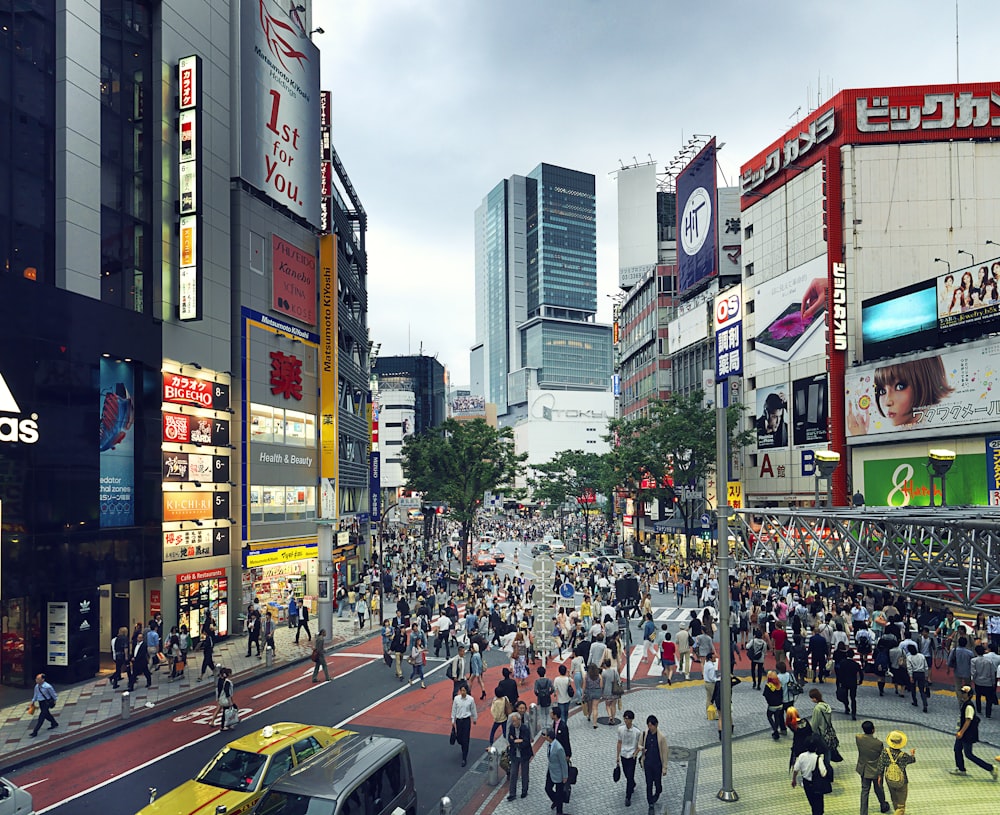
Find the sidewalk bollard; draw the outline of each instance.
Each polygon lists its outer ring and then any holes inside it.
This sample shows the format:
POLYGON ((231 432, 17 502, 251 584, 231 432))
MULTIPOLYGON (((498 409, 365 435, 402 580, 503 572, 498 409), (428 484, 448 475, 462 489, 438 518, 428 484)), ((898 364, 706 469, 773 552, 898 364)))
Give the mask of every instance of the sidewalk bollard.
POLYGON ((121 694, 121 712, 120 716, 122 720, 128 720, 130 717, 131 708, 130 699, 130 693, 126 691, 121 694))
POLYGON ((540 721, 540 710, 538 705, 534 703, 530 705, 528 712, 528 721, 532 739, 535 739, 538 735, 542 725, 540 721))
POLYGON ((269 668, 273 666, 274 660, 274 649, 269 645, 265 647, 265 666, 269 668))
POLYGON ((500 752, 496 745, 491 745, 487 750, 487 758, 488 762, 487 773, 487 783, 491 786, 498 786, 501 782, 500 752))
POLYGON ((447 796, 443 796, 440 801, 439 810, 439 815, 451 815, 453 804, 452 800, 447 796))

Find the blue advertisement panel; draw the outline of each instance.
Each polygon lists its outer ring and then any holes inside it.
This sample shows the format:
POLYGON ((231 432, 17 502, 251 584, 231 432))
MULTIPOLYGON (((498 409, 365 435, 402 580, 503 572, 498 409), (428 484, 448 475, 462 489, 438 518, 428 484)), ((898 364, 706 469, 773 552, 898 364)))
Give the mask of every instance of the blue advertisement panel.
POLYGON ((130 526, 134 525, 135 482, 134 465, 134 376, 130 364, 102 358, 100 364, 100 426, 99 441, 100 463, 100 524, 101 528, 130 526))
POLYGON ((716 251, 717 247, 716 232, 717 215, 716 210, 717 195, 716 180, 716 143, 714 137, 697 155, 676 179, 679 247, 678 258, 678 271, 679 289, 682 294, 700 282, 717 274, 716 251))
POLYGON ((986 437, 987 498, 989 506, 1000 506, 1000 436, 991 435, 986 437))
POLYGON ((381 492, 380 469, 380 453, 373 450, 370 454, 369 487, 369 503, 371 519, 376 522, 381 519, 381 492))

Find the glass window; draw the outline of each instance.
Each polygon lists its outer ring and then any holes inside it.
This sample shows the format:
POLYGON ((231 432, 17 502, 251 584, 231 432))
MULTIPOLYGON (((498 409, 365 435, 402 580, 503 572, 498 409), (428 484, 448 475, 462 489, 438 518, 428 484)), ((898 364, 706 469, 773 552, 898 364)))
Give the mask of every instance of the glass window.
POLYGON ((250 486, 250 514, 251 520, 263 520, 262 488, 260 486, 250 486))
POLYGON ((327 799, 315 799, 305 795, 271 790, 266 794, 255 811, 259 815, 333 815, 335 801, 327 799))
POLYGON ((303 446, 306 444, 306 414, 296 411, 289 410, 285 412, 285 443, 290 445, 303 446))
POLYGON ((344 800, 338 811, 337 815, 366 815, 366 810, 363 795, 363 790, 361 786, 354 790, 344 800))
POLYGON ((310 736, 296 743, 293 747, 295 755, 296 764, 300 764, 321 749, 321 745, 314 736, 310 736))
POLYGON ((283 429, 283 411, 278 408, 274 408, 270 406, 250 403, 250 433, 251 441, 271 443, 275 442, 275 429, 283 429))
POLYGON ((268 521, 283 521, 285 518, 285 487, 263 486, 261 490, 263 510, 263 520, 268 521))
POLYGON ((293 764, 292 755, 292 748, 288 747, 274 755, 268 768, 265 774, 263 784, 264 788, 270 787, 283 775, 292 769, 293 764))

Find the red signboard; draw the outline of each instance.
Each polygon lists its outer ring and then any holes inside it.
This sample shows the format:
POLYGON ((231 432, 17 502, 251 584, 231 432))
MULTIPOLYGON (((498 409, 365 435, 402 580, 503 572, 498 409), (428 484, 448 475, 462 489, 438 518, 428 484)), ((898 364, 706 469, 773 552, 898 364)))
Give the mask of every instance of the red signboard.
POLYGON ((160 613, 162 609, 161 598, 161 590, 157 589, 150 589, 150 603, 149 610, 151 616, 160 613))
POLYGON ((594 504, 596 500, 596 496, 594 490, 588 489, 584 489, 581 496, 577 497, 577 503, 582 504, 594 504))
POLYGON ((170 403, 210 408, 213 404, 213 384, 209 381, 171 373, 163 373, 163 392, 162 401, 170 403))
POLYGON ((216 578, 225 577, 227 569, 223 567, 214 569, 178 574, 176 577, 176 583, 181 584, 216 578))
POLYGON ((790 172, 794 175, 821 159, 826 153, 820 146, 838 147, 847 144, 891 144, 909 142, 990 139, 1000 137, 1000 82, 844 90, 833 97, 741 168, 742 208, 747 207, 783 183, 790 172))
POLYGON ((272 308, 277 311, 310 325, 315 325, 317 302, 316 277, 316 255, 304 251, 274 234, 272 240, 272 308))
POLYGON ((297 400, 302 400, 302 361, 292 355, 288 355, 278 351, 271 351, 270 355, 271 363, 271 375, 270 382, 272 395, 281 395, 286 399, 293 398, 297 400))

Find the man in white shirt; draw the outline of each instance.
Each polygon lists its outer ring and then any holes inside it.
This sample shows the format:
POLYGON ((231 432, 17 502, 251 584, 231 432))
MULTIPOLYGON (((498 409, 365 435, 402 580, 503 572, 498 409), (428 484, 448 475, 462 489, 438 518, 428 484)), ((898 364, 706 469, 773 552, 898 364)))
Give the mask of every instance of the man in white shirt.
POLYGON ((706 708, 715 702, 715 698, 718 690, 718 682, 719 676, 714 653, 713 651, 706 656, 703 668, 703 677, 706 695, 706 708))
POLYGON ((604 641, 603 634, 599 634, 592 642, 588 657, 587 665, 593 664, 600 667, 607 652, 607 647, 604 641))
POLYGON ((441 613, 432 625, 433 629, 437 632, 434 645, 435 657, 439 657, 442 644, 444 645, 446 652, 446 658, 450 659, 450 645, 449 630, 451 626, 451 620, 446 614, 441 613))
POLYGON ((626 780, 625 795, 625 806, 630 806, 632 796, 636 787, 635 776, 636 763, 639 751, 641 731, 634 726, 635 713, 631 710, 625 710, 623 714, 623 724, 618 727, 616 754, 616 765, 621 767, 626 780))

